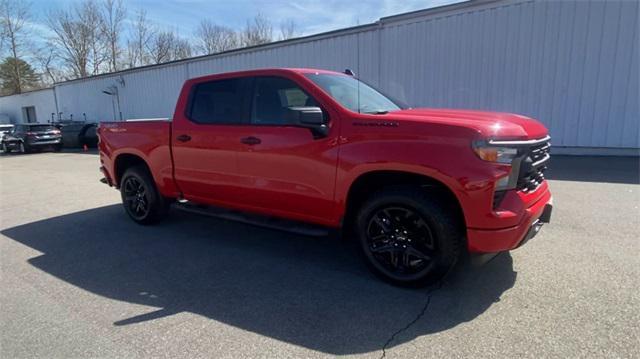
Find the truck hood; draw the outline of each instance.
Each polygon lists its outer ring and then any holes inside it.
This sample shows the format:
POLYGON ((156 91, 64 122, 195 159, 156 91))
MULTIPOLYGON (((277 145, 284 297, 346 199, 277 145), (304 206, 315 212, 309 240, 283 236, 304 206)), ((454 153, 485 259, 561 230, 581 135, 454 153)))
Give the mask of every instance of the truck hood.
POLYGON ((533 119, 521 115, 509 113, 466 110, 442 109, 418 108, 390 112, 389 115, 399 120, 417 121, 429 123, 438 123, 469 128, 478 132, 482 137, 512 139, 516 140, 525 139, 536 139, 544 137, 549 133, 543 124, 533 119))

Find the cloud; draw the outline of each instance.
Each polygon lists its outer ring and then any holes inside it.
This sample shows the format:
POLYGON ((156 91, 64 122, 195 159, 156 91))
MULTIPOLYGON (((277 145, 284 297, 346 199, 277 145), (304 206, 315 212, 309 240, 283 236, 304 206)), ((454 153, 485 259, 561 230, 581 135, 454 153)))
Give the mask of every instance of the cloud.
POLYGON ((26 23, 25 21, 25 26, 34 32, 36 36, 47 37, 53 36, 54 35, 53 31, 49 28, 49 26, 42 22, 31 21, 27 21, 26 23))

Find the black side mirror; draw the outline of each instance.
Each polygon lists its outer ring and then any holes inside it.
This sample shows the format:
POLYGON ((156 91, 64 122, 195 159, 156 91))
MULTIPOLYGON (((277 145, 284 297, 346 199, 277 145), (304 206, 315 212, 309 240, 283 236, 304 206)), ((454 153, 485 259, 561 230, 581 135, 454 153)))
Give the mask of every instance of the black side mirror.
POLYGON ((301 127, 309 128, 316 138, 321 137, 326 137, 328 133, 328 129, 323 111, 319 107, 307 106, 303 106, 299 107, 289 107, 288 109, 292 117, 292 122, 297 124, 301 127))

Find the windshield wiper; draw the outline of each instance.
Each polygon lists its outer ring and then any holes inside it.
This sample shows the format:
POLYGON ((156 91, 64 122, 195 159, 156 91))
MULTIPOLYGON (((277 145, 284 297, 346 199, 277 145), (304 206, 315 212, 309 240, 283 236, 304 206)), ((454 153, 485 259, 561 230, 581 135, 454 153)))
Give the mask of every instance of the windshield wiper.
POLYGON ((377 115, 382 114, 386 114, 390 111, 384 110, 377 110, 373 111, 367 111, 362 113, 369 114, 375 114, 377 115))

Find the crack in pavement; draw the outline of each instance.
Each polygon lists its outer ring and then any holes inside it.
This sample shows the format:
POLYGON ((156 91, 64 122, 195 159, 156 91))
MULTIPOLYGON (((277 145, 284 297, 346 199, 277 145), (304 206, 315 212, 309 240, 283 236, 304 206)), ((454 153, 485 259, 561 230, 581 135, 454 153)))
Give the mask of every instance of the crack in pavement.
MULTIPOLYGON (((447 279, 450 278, 448 274, 445 277, 431 287, 427 293, 426 301, 422 309, 415 318, 411 321, 404 327, 393 333, 385 343, 382 348, 382 354, 380 359, 386 358, 386 351, 391 343, 393 342, 396 337, 407 330, 420 320, 426 313, 430 305, 433 296, 435 292, 443 288, 444 285, 447 284, 447 279)), ((483 262, 482 266, 485 267, 497 258, 502 256, 507 252, 502 252, 495 255, 490 258, 485 262, 483 262)))
POLYGON ((382 348, 382 354, 380 358, 381 359, 385 358, 387 348, 394 340, 398 335, 407 330, 420 320, 428 310, 433 295, 437 290, 441 289, 443 285, 443 281, 440 281, 433 287, 428 291, 426 301, 422 309, 415 318, 402 328, 393 333, 385 343, 382 348))

